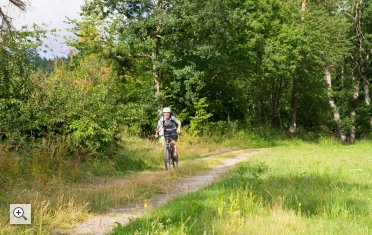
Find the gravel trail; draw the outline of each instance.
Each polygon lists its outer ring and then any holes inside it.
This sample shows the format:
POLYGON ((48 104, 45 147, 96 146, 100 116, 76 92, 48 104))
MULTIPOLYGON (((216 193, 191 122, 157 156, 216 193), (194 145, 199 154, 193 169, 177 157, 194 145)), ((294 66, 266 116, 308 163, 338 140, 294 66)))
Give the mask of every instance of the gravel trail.
POLYGON ((82 224, 78 224, 75 228, 66 230, 59 230, 57 234, 88 234, 101 235, 109 233, 116 227, 116 222, 125 225, 129 223, 131 219, 139 218, 144 214, 145 210, 147 211, 151 208, 155 208, 165 204, 174 197, 197 191, 204 188, 212 183, 216 179, 235 165, 243 161, 259 151, 252 151, 245 153, 241 150, 240 150, 222 154, 217 154, 207 157, 210 158, 228 154, 236 154, 238 155, 225 160, 208 172, 200 174, 184 179, 179 180, 174 188, 166 194, 159 194, 147 202, 147 209, 144 208, 144 202, 129 204, 117 209, 114 209, 107 213, 98 215, 92 217, 82 224))

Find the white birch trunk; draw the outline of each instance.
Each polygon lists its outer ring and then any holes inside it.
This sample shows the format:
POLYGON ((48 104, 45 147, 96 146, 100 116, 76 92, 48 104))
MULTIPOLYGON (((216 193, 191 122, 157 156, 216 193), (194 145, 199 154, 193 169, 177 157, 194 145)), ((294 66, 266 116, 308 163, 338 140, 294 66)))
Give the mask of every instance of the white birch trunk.
MULTIPOLYGON (((363 0, 359 0, 359 2, 356 2, 354 6, 355 10, 355 14, 353 18, 356 29, 356 33, 359 53, 359 70, 364 87, 365 104, 369 109, 371 106, 371 102, 369 86, 370 85, 368 79, 366 71, 366 66, 365 62, 366 58, 366 54, 364 48, 364 36, 362 26, 361 19, 363 12, 363 0)), ((370 117, 370 125, 372 129, 372 117, 370 117)))
POLYGON ((356 117, 356 108, 358 100, 360 93, 360 80, 355 78, 353 74, 352 80, 354 81, 354 87, 353 102, 351 108, 351 114, 350 112, 351 119, 351 123, 350 138, 350 142, 353 143, 355 142, 356 136, 356 129, 355 125, 356 117))
POLYGON ((336 104, 334 100, 333 94, 332 83, 332 78, 329 69, 326 69, 325 72, 325 80, 327 85, 328 91, 328 97, 329 103, 331 107, 334 117, 334 121, 335 121, 338 127, 339 136, 342 143, 345 143, 347 139, 345 133, 344 135, 341 119, 340 114, 336 104))

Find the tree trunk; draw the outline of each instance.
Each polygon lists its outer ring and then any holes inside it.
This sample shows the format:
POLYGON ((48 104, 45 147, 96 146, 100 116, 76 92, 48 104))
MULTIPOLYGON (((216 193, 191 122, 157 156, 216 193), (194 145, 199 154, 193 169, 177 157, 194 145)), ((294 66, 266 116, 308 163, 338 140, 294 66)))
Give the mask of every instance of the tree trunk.
POLYGON ((158 70, 156 66, 157 52, 154 51, 152 54, 152 65, 153 63, 152 70, 153 77, 155 84, 156 94, 157 96, 161 94, 160 93, 162 88, 162 80, 160 71, 158 70))
POLYGON ((274 83, 272 89, 271 93, 272 95, 272 118, 271 123, 272 127, 278 128, 282 128, 282 124, 280 114, 280 100, 282 93, 283 81, 281 78, 280 81, 274 83))
POLYGON ((341 120, 340 114, 338 110, 337 106, 334 100, 333 94, 332 83, 332 78, 329 69, 326 69, 325 72, 325 80, 327 85, 328 91, 328 97, 329 103, 331 107, 332 111, 334 115, 334 120, 336 123, 338 128, 338 132, 340 139, 342 143, 345 143, 347 139, 345 134, 344 133, 341 120))
POLYGON ((360 60, 359 64, 360 74, 362 79, 364 83, 364 87, 365 101, 366 105, 369 106, 371 102, 369 91, 369 83, 366 72, 366 67, 365 62, 366 54, 364 48, 364 37, 361 23, 361 19, 363 12, 362 5, 363 7, 363 0, 361 0, 359 4, 357 4, 356 8, 356 13, 355 18, 356 28, 359 46, 359 54, 360 60))
POLYGON ((351 123, 350 138, 350 142, 353 143, 355 142, 356 136, 356 129, 355 125, 356 115, 356 108, 360 92, 360 80, 355 78, 353 74, 352 80, 354 81, 354 87, 353 102, 351 106, 351 114, 350 112, 351 119, 351 123))
POLYGON ((264 77, 262 74, 261 78, 260 89, 260 113, 261 123, 262 125, 266 124, 265 121, 266 123, 265 114, 266 116, 265 107, 265 100, 264 102, 265 95, 264 97, 265 93, 264 85, 265 83, 264 84, 265 80, 264 82, 264 77))
POLYGON ((301 10, 302 14, 301 17, 301 21, 304 22, 305 18, 304 14, 307 8, 307 0, 302 0, 301 6, 301 10))
POLYGON ((364 86, 365 102, 366 106, 370 106, 371 101, 369 91, 369 84, 368 80, 363 79, 364 81, 364 86))
MULTIPOLYGON (((291 120, 289 132, 293 134, 296 133, 297 129, 297 117, 298 105, 297 86, 297 80, 294 76, 292 79, 292 88, 291 107, 291 120)), ((304 23, 305 19, 305 13, 307 9, 307 0, 302 0, 301 5, 301 22, 304 23)))
MULTIPOLYGON (((369 90, 369 82, 365 80, 364 81, 364 86, 365 102, 366 106, 370 109, 371 109, 369 90)), ((372 130, 372 115, 370 118, 370 122, 371 132, 372 130)))
MULTIPOLYGON (((151 57, 152 61, 152 71, 153 77, 155 84, 156 93, 155 94, 158 100, 158 106, 159 110, 162 108, 163 104, 163 99, 161 93, 161 92, 163 85, 163 76, 161 71, 157 68, 158 56, 159 52, 162 38, 161 34, 162 20, 160 19, 157 24, 154 33, 154 37, 155 43, 151 57)), ((156 11, 160 11, 164 9, 164 5, 162 0, 159 0, 154 2, 156 11)))
POLYGON ((294 134, 295 132, 296 134, 297 126, 297 112, 298 98, 296 92, 296 79, 292 79, 292 91, 291 108, 291 118, 290 129, 290 133, 294 134))
MULTIPOLYGON (((369 85, 370 85, 367 77, 365 59, 366 61, 366 54, 364 48, 364 38, 362 26, 361 19, 363 12, 363 0, 358 1, 360 2, 355 3, 354 8, 355 6, 355 13, 354 18, 353 18, 356 30, 357 42, 356 42, 358 47, 359 55, 359 69, 360 75, 364 85, 364 88, 365 104, 368 108, 369 107, 371 106, 371 101, 369 89, 369 85)), ((370 125, 372 129, 372 117, 370 117, 370 125)))

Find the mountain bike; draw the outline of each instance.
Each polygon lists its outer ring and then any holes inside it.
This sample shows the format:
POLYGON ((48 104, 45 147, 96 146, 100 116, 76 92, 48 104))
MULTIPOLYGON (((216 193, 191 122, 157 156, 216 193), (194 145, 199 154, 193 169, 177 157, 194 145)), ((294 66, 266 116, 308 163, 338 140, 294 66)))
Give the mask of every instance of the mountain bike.
POLYGON ((164 152, 163 157, 164 155, 164 160, 165 170, 168 171, 169 171, 172 165, 176 169, 178 166, 178 159, 174 157, 174 146, 172 142, 171 141, 170 136, 173 136, 171 135, 164 135, 165 139, 164 148, 164 152))

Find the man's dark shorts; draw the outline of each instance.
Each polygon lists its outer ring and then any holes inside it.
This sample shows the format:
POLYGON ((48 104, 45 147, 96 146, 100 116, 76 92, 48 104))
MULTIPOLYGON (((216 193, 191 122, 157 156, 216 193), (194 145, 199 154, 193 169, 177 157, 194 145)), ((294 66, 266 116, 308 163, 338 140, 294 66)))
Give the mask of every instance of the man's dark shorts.
POLYGON ((169 138, 172 140, 177 141, 178 139, 178 135, 176 131, 172 132, 165 132, 165 136, 168 136, 169 134, 169 138))

